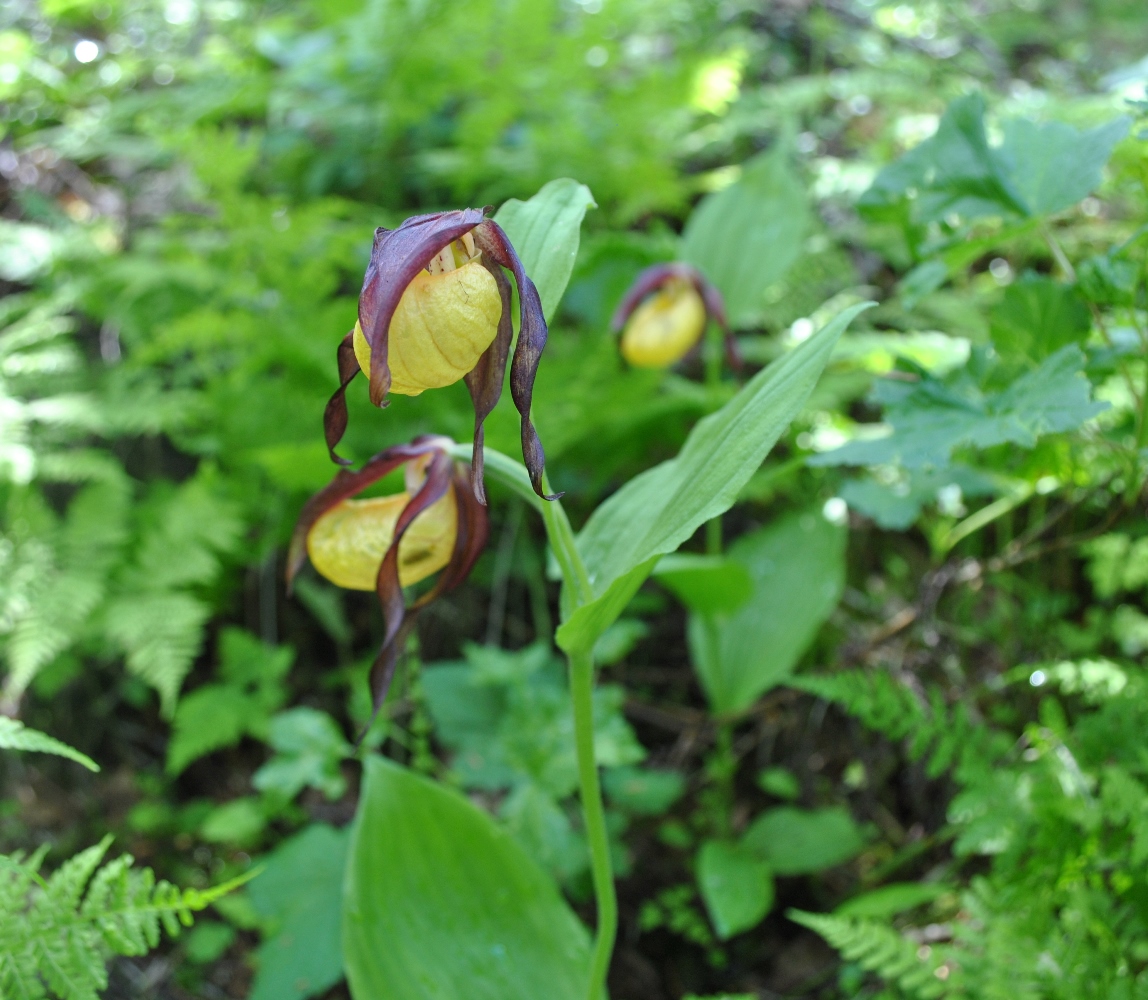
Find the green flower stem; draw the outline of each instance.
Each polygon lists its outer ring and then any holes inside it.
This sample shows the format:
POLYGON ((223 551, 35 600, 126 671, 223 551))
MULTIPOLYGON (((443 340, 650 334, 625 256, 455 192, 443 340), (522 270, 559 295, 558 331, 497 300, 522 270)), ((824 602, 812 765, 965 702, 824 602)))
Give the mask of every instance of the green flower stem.
POLYGON ((590 853, 591 867, 597 910, 597 925, 586 1000, 602 1000, 617 930, 617 903, 608 836, 594 747, 593 696, 594 674, 592 654, 589 649, 569 653, 570 681, 582 809, 590 853))
MULTIPOLYGON (((537 510, 543 519, 551 547, 558 562, 564 579, 570 586, 577 604, 583 603, 593 596, 587 572, 577 551, 572 528, 564 509, 559 501, 544 501, 533 491, 526 468, 510 457, 490 448, 484 448, 484 468, 489 477, 510 488, 537 510)), ((467 462, 471 457, 471 445, 456 444, 452 450, 453 457, 467 462)), ((544 488, 550 493, 549 483, 544 479, 544 488)))
MULTIPOLYGON (((568 654, 581 803, 589 848, 598 919, 588 985, 587 1000, 603 1000, 606 979, 617 932, 617 903, 606 823, 594 746, 593 693, 594 681, 593 648, 591 644, 568 654)), ((492 449, 484 449, 484 459, 487 475, 512 489, 542 515, 550 545, 576 606, 591 600, 594 595, 588 573, 577 549, 573 529, 560 501, 543 501, 534 493, 526 470, 520 463, 492 449)), ((453 456, 464 461, 471 457, 470 445, 454 445, 453 456)), ((544 477, 543 484, 546 491, 552 492, 544 477)))

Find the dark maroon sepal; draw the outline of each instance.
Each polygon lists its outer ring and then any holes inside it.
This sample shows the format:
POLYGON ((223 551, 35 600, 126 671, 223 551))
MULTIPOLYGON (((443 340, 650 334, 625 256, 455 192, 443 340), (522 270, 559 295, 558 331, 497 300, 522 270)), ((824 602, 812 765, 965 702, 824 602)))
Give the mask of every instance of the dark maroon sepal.
POLYGON ((369 379, 370 399, 377 406, 382 406, 391 384, 388 356, 388 339, 390 322, 407 286, 437 253, 483 221, 483 211, 476 209, 464 209, 407 218, 396 230, 377 228, 370 260, 359 299, 359 322, 371 350, 371 369, 369 379))
POLYGON ((486 508, 475 496, 464 466, 452 462, 448 455, 440 453, 433 458, 423 485, 400 514, 393 541, 380 567, 377 582, 377 591, 385 622, 384 641, 370 671, 369 683, 372 699, 372 717, 363 733, 370 729, 387 696, 400 657, 420 611, 441 595, 455 588, 465 580, 484 547, 489 533, 486 508), (444 496, 448 488, 454 491, 458 514, 455 544, 451 559, 431 588, 407 607, 399 579, 398 564, 399 544, 408 527, 419 514, 444 496))
POLYGON ((286 568, 288 591, 307 557, 306 539, 315 522, 335 505, 358 494, 389 473, 415 458, 431 455, 423 483, 400 512, 391 543, 380 564, 376 579, 376 591, 384 617, 385 629, 384 638, 369 675, 373 709, 372 723, 386 698, 396 667, 419 611, 442 594, 460 585, 466 578, 484 548, 489 532, 488 517, 485 505, 475 494, 466 464, 455 462, 451 456, 452 440, 441 436, 423 435, 406 444, 391 447, 374 456, 357 472, 341 469, 330 484, 305 503, 291 539, 286 568), (399 575, 400 541, 416 518, 445 495, 448 489, 454 491, 457 511, 456 538, 451 558, 430 589, 407 607, 399 575))
POLYGON ((474 497, 484 505, 486 501, 484 482, 484 421, 500 400, 513 333, 511 309, 512 298, 510 284, 500 266, 483 255, 482 262, 495 279, 501 299, 501 314, 495 339, 480 358, 475 368, 465 376, 464 380, 472 399, 475 415, 471 471, 471 484, 474 497))
POLYGON ((530 416, 534 381, 538 366, 549 333, 537 288, 527 275, 521 261, 503 229, 494 220, 486 220, 473 231, 476 245, 496 263, 512 271, 518 288, 520 308, 520 329, 511 367, 510 382, 512 397, 521 417, 521 433, 523 457, 535 492, 544 499, 556 500, 561 494, 547 495, 542 484, 545 458, 544 451, 530 416))
POLYGON ((338 503, 356 495, 406 462, 431 452, 445 453, 454 442, 440 436, 424 435, 407 444, 397 445, 380 452, 367 461, 360 470, 354 472, 342 468, 330 483, 306 502, 297 521, 289 547, 286 569, 286 580, 289 593, 295 577, 307 559, 306 539, 316 521, 338 503))
POLYGON ((348 414, 345 396, 347 387, 360 371, 353 347, 353 330, 341 340, 337 352, 337 361, 340 385, 326 405, 323 421, 325 437, 331 459, 339 465, 346 466, 351 464, 350 460, 344 459, 336 454, 335 449, 345 433, 348 422, 348 414))

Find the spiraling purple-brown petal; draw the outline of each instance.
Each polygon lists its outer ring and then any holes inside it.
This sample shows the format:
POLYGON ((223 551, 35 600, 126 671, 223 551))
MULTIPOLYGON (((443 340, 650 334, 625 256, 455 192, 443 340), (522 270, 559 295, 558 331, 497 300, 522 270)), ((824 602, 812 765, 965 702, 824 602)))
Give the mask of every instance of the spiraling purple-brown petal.
POLYGON ((407 286, 438 252, 482 222, 484 213, 476 208, 409 217, 396 230, 377 229, 370 261, 359 298, 359 322, 371 350, 370 399, 377 406, 382 406, 392 383, 388 360, 388 339, 390 322, 407 286))
POLYGON ((295 577, 307 558, 306 539, 315 522, 325 513, 340 502, 355 495, 408 461, 431 452, 442 452, 453 443, 439 436, 424 435, 407 444, 393 446, 373 456, 356 473, 342 468, 327 486, 309 499, 301 510, 290 542, 286 570, 286 580, 289 591, 295 577))
POLYGON ((326 405, 323 421, 325 437, 331 459, 336 463, 343 466, 351 465, 350 460, 344 459, 336 454, 335 449, 345 433, 348 421, 348 414, 345 396, 347 387, 360 371, 353 347, 353 330, 342 339, 337 350, 337 362, 340 385, 326 405))
POLYGON ((384 702, 394 673, 395 665, 414 622, 414 616, 408 616, 399 574, 400 543, 406 531, 418 515, 442 498, 452 486, 454 463, 449 454, 437 450, 428 467, 424 482, 400 513, 391 543, 380 565, 376 581, 376 591, 384 617, 385 628, 384 639, 369 676, 373 710, 372 721, 384 702))
POLYGON ((484 421, 497 404, 501 395, 513 332, 511 309, 512 298, 510 284, 501 267, 484 256, 481 261, 495 279, 501 299, 501 314, 495 339, 480 358, 475 368, 465 376, 464 380, 472 398, 475 416, 471 471, 471 483, 474 496, 483 505, 486 501, 484 478, 484 421))
POLYGON ((544 499, 554 500, 563 494, 547 495, 542 484, 545 459, 544 451, 530 416, 534 381, 541 355, 547 340, 547 326, 537 288, 526 273, 521 261, 502 228, 491 219, 475 228, 473 235, 477 246, 495 262, 512 271, 518 288, 520 308, 520 329, 511 367, 510 383, 513 400, 521 416, 521 433, 523 457, 535 492, 544 499))

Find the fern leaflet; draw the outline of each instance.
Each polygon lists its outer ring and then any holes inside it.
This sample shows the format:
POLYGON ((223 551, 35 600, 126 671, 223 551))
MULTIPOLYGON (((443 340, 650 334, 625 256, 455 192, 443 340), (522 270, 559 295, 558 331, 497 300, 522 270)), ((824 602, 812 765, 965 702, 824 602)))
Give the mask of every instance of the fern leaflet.
POLYGON ((65 743, 37 730, 26 727, 18 720, 0 716, 0 749, 8 749, 49 753, 64 757, 77 762, 92 771, 100 771, 99 766, 89 757, 65 743))
POLYGON ((878 921, 823 914, 816 914, 792 909, 786 912, 790 919, 818 933, 849 960, 856 962, 863 968, 898 986, 913 1000, 933 1000, 946 996, 953 997, 962 995, 959 984, 959 971, 947 961, 941 950, 919 945, 878 921))
POLYGON ((173 936, 192 923, 194 914, 255 875, 255 871, 206 891, 182 890, 164 881, 157 882, 150 868, 136 869, 129 854, 100 866, 112 839, 109 835, 100 843, 72 857, 46 880, 38 873, 45 851, 26 858, 22 855, 0 856, 0 996, 39 1000, 50 996, 70 1000, 98 1000, 99 992, 107 987, 106 959, 112 955, 141 955, 158 944, 162 930, 173 936))

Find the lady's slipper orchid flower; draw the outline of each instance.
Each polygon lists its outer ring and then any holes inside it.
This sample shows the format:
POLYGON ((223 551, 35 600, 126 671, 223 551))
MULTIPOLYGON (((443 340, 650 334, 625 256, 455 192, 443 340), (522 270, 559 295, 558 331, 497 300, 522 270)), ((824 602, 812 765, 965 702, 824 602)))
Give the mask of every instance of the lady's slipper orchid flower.
POLYGON ((511 289, 503 268, 512 271, 519 292, 520 328, 511 368, 511 394, 521 417, 522 452, 535 492, 548 499, 542 487, 544 452, 530 418, 534 377, 548 333, 539 295, 504 231, 480 209, 466 209, 407 218, 396 230, 377 229, 359 301, 357 324, 338 347, 339 387, 328 404, 323 422, 332 459, 346 465, 333 451, 347 428, 346 387, 361 369, 368 376, 371 402, 385 407, 388 392, 412 395, 465 380, 474 404, 475 422, 472 483, 477 499, 485 503, 482 461, 483 423, 500 398, 512 338, 511 289))
POLYGON ((319 573, 341 588, 376 591, 385 617, 385 639, 370 672, 370 687, 376 712, 385 698, 400 654, 419 610, 465 580, 486 543, 488 528, 486 508, 475 496, 469 480, 469 468, 450 457, 451 440, 428 435, 378 453, 357 472, 341 469, 333 481, 304 505, 292 537, 287 566, 288 588, 308 557, 319 573), (404 469, 405 491, 389 496, 354 500, 358 494, 400 466, 404 469), (408 607, 402 589, 441 571, 434 585, 408 607))
POLYGON ((643 368, 667 368, 684 358, 700 341, 710 318, 722 328, 731 362, 736 364, 723 301, 719 292, 692 265, 677 262, 654 265, 640 273, 614 314, 612 328, 621 334, 620 351, 630 365, 643 368))

